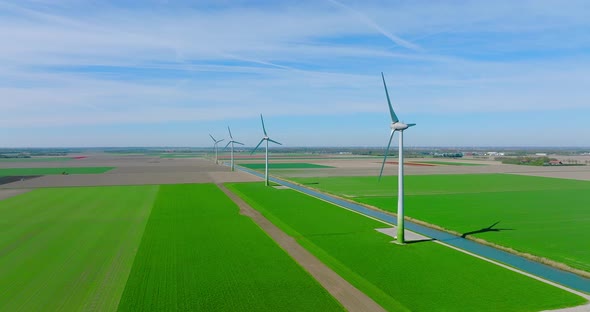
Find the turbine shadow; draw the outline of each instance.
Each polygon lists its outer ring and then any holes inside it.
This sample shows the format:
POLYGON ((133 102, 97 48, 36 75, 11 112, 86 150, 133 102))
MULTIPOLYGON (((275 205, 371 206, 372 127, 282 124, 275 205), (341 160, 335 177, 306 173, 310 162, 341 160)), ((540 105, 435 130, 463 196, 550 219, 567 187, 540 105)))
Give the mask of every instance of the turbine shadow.
POLYGON ((477 230, 463 233, 461 236, 463 238, 467 238, 465 237, 469 235, 476 234, 490 232, 497 232, 504 231, 515 230, 516 229, 504 228, 493 228, 501 221, 498 221, 487 227, 477 230))
POLYGON ((425 239, 411 240, 407 240, 403 243, 407 244, 411 244, 427 242, 436 241, 436 239, 434 238, 429 238, 425 239))

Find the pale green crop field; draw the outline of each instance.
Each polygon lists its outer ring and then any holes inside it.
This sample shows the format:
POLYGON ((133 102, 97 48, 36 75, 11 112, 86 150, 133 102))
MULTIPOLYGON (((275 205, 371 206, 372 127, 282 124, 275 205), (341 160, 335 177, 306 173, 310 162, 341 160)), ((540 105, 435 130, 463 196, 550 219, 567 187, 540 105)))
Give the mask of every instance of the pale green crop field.
POLYGON ((295 311, 343 311, 342 306, 255 224, 249 218, 239 214, 237 206, 213 184, 185 185, 53 188, 39 189, 0 201, 0 311, 295 311))
POLYGON ((0 201, 0 300, 0 311, 112 311, 116 310, 125 285, 155 197, 159 186, 122 186, 118 187, 92 187, 39 189, 0 201))

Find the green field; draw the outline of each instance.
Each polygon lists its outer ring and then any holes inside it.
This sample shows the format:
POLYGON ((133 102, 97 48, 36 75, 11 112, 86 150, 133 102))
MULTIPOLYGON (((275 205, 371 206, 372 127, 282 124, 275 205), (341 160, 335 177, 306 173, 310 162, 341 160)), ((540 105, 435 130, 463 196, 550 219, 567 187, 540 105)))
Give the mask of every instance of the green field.
POLYGON ((65 173, 70 174, 97 174, 104 173, 115 168, 113 167, 63 167, 59 168, 0 168, 0 176, 16 176, 51 175, 57 175, 65 173))
MULTIPOLYGON (((328 166, 309 163, 269 163, 269 169, 299 169, 322 168, 332 168, 334 167, 328 166)), ((265 163, 247 163, 243 164, 237 164, 247 168, 256 170, 265 169, 265 163)))
POLYGON ((343 311, 342 307, 306 272, 297 264, 256 225, 247 217, 238 214, 238 208, 216 186, 209 184, 185 185, 55 188, 39 189, 0 201, 0 311, 178 311, 312 311, 343 311))
POLYGON ((393 239, 373 229, 387 227, 382 223, 291 190, 269 188, 257 183, 237 183, 228 186, 253 206, 333 269, 388 310, 398 311, 535 311, 577 305, 586 301, 580 297, 433 242, 424 242, 401 246, 389 243, 393 239))
POLYGON ((144 234, 135 262, 119 307, 121 311, 315 311, 339 311, 344 310, 331 296, 281 249, 256 225, 248 218, 239 214, 237 206, 214 185, 166 185, 161 187, 144 234))
POLYGON ((118 305, 155 197, 158 190, 158 186, 126 186, 122 187, 91 187, 39 189, 0 201, 0 311, 115 311, 118 305))
MULTIPOLYGON (((590 271, 590 249, 588 245, 590 238, 590 195, 590 182, 573 180, 501 174, 482 174, 478 175, 449 175, 405 176, 405 207, 406 215, 459 233, 463 233, 520 251, 551 259, 581 270, 590 271), (497 221, 496 225, 486 230, 497 221)), ((291 180, 328 192, 391 211, 396 211, 397 176, 387 176, 379 183, 376 177, 297 178, 291 180)))

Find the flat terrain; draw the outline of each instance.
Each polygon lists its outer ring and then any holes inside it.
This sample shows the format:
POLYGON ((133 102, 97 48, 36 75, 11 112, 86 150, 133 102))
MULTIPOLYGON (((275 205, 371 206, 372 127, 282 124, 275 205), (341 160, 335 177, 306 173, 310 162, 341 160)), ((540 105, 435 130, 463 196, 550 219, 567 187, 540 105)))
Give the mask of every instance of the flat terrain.
POLYGON ((254 208, 290 235, 334 270, 385 308, 394 311, 532 311, 578 305, 586 301, 582 298, 562 290, 448 248, 434 242, 425 242, 400 246, 390 243, 391 237, 374 230, 385 227, 382 223, 307 196, 292 190, 269 188, 257 183, 240 183, 227 185, 241 196, 254 208))
POLYGON ((214 185, 210 184, 195 185, 169 185, 161 187, 148 223, 119 307, 120 311, 308 311, 343 311, 342 307, 316 282, 247 217, 238 214, 238 207, 214 185))
POLYGON ((52 167, 48 168, 0 168, 0 176, 31 176, 48 175, 71 174, 98 174, 107 172, 115 168, 113 167, 52 167))
POLYGON ((230 191, 223 185, 217 185, 221 190, 237 204, 240 209, 240 213, 251 218, 264 231, 284 250, 308 272, 335 298, 340 302, 347 311, 371 312, 381 312, 386 311, 373 300, 345 280, 305 249, 296 241, 263 216, 260 212, 254 209, 238 196, 230 191))
POLYGON ((116 309, 128 275, 157 191, 159 186, 130 186, 125 187, 70 188, 56 189, 39 189, 0 201, 0 311, 112 311, 116 309))
MULTIPOLYGON (((321 165, 310 163, 299 163, 295 162, 283 163, 275 163, 269 162, 269 169, 299 169, 322 168, 333 168, 325 165, 321 165)), ((264 169, 266 164, 262 163, 243 163, 245 164, 240 163, 239 165, 247 168, 254 169, 264 169)))
MULTIPOLYGON (((581 270, 590 271, 590 232, 587 230, 590 226, 590 182, 573 180, 501 174, 491 174, 481 175, 451 175, 407 176, 405 180, 405 202, 406 216, 437 225, 456 232, 478 238, 520 251, 551 259, 581 270)), ((384 177, 380 182, 374 177, 339 177, 337 178, 296 178, 292 180, 314 188, 393 212, 397 211, 397 177, 384 177)))
MULTIPOLYGON (((590 181, 590 166, 538 166, 506 165, 496 161, 486 160, 462 159, 458 160, 434 158, 406 158, 407 163, 423 164, 424 165, 406 166, 405 175, 463 174, 496 173, 501 173, 564 178, 590 181)), ((355 176, 378 176, 381 168, 382 158, 372 157, 358 159, 313 159, 308 161, 315 164, 329 166, 334 168, 315 168, 311 169, 287 170, 276 169, 272 171, 273 175, 287 178, 310 177, 355 176)), ((390 157, 385 167, 383 175, 397 175, 398 169, 396 158, 390 157)), ((290 160, 295 162, 301 162, 306 160, 290 160)), ((289 160, 279 160, 283 163, 289 160)), ((258 163, 263 162, 259 159, 258 163)))
POLYGON ((31 163, 6 163, 0 164, 0 168, 11 169, 19 169, 32 167, 37 168, 57 168, 54 170, 85 170, 79 168, 90 167, 114 167, 116 168, 102 174, 82 175, 75 174, 65 175, 58 174, 54 175, 47 175, 28 180, 9 183, 0 185, 0 189, 39 188, 44 187, 94 186, 125 185, 168 184, 191 183, 214 183, 248 181, 260 181, 261 179, 249 174, 237 171, 232 173, 227 166, 215 165, 211 160, 188 158, 178 158, 162 159, 158 156, 116 155, 104 154, 93 154, 84 159, 77 159, 66 162, 57 162, 31 163))
POLYGON ((135 186, 55 188, 38 189, 0 201, 0 306, 0 311, 148 311, 206 310, 211 311, 307 311, 317 309, 324 311, 343 311, 342 306, 258 227, 247 217, 238 214, 238 207, 213 184, 158 185, 135 186))
POLYGON ((0 163, 16 162, 19 163, 36 162, 40 162, 69 161, 73 159, 70 157, 32 157, 30 158, 0 158, 0 163))
POLYGON ((419 163, 433 164, 438 165, 443 165, 462 166, 480 166, 485 164, 477 163, 471 163, 455 161, 420 161, 419 163))
MULTIPOLYGON (((272 242, 251 220, 237 214, 238 208, 225 197, 218 197, 219 190, 208 183, 262 181, 258 177, 239 171, 231 172, 227 166, 216 165, 210 160, 188 157, 163 158, 161 154, 153 155, 96 154, 61 161, 0 162, 0 168, 54 168, 115 167, 105 173, 33 176, 6 180, 0 189, 0 311, 71 310, 107 311, 132 309, 142 305, 167 309, 211 304, 195 301, 195 294, 183 294, 184 289, 177 288, 175 292, 185 297, 172 296, 169 287, 203 287, 208 281, 183 280, 184 276, 194 276, 195 267, 178 264, 195 262, 221 272, 198 275, 213 277, 232 287, 231 291, 218 288, 208 293, 198 291, 199 297, 212 302, 219 300, 213 292, 224 291, 224 298, 234 294, 237 289, 258 287, 245 281, 239 268, 261 274, 252 281, 271 284, 267 278, 276 274, 257 271, 252 263, 238 264, 226 258, 245 259, 264 267, 268 259, 254 255, 234 243, 253 228, 265 237, 261 241, 272 242), (219 219, 208 223, 202 220, 215 216, 200 212, 201 207, 222 211, 219 219), (150 283, 140 283, 134 272, 139 269, 150 271, 150 283), (213 246, 214 240, 230 247, 203 253, 213 246), (218 256, 231 255, 216 263, 207 255, 218 256), (137 250, 148 248, 141 258, 136 257, 137 250), (189 230, 188 219, 199 225, 189 230), (162 253, 176 257, 177 261, 162 257, 162 253), (174 271, 176 275, 162 274, 160 270, 174 271), (163 304, 148 296, 161 296, 163 304), (165 243, 163 236, 176 237, 165 243), (209 231, 200 233, 198 226, 209 231), (241 255, 232 254, 234 247, 241 255)), ((540 287, 519 275, 514 282, 512 273, 470 257, 446 255, 457 253, 434 242, 409 244, 408 255, 399 254, 399 246, 390 244, 391 238, 374 230, 388 226, 354 214, 352 219, 330 212, 317 208, 317 200, 306 201, 290 195, 253 200, 250 196, 243 196, 288 234, 334 271, 389 310, 516 311, 534 311, 574 305, 582 299, 545 285, 540 287), (441 292, 441 286, 451 283, 453 290, 441 292), (530 289, 530 293, 519 296, 523 288, 530 289), (484 294, 477 291, 481 283, 484 294), (504 303, 496 303, 503 296, 504 303)), ((374 174, 375 182, 381 163, 379 158, 312 157, 300 156, 278 161, 282 163, 310 163, 334 168, 310 168, 272 169, 271 174, 300 177, 362 175, 374 174)), ((565 167, 559 168, 512 166, 489 161, 461 160, 486 166, 470 166, 435 164, 405 169, 411 175, 509 172, 528 175, 576 175, 580 179, 590 179, 590 167, 565 167)), ((305 272, 301 275, 292 272, 302 269, 278 247, 274 245, 290 262, 286 274, 299 276, 293 280, 312 280, 296 287, 283 280, 273 282, 274 288, 261 287, 280 296, 286 296, 280 289, 284 285, 290 295, 298 294, 301 303, 317 305, 326 310, 343 308, 305 272), (322 290, 310 296, 306 289, 315 290, 322 290)), ((346 192, 351 199, 359 198, 393 200, 395 176, 387 176, 382 183, 387 193, 379 193, 379 186, 349 188, 360 193, 346 192)), ((503 218, 475 228, 481 229, 500 221, 495 227, 499 230, 467 234, 478 236, 511 233, 503 218)), ((256 302, 238 295, 247 306, 222 306, 231 310, 260 310, 256 302)), ((472 183, 458 184, 458 191, 467 195, 482 193, 472 183)), ((337 278, 327 277, 330 290, 343 293, 337 278)), ((523 188, 528 183, 515 183, 517 191, 544 191, 548 189, 523 188)), ((453 189, 438 194, 435 183, 426 189, 435 195, 453 195, 453 189)), ((260 250, 266 255, 276 253, 264 242, 260 250)), ((398 166, 388 163, 385 174, 395 174, 398 166)), ((257 240, 259 235, 250 233, 242 237, 257 240)), ((260 193, 269 190, 293 192, 285 189, 264 188, 260 193)), ((356 295, 349 295, 349 301, 358 301, 356 295)), ((491 188, 503 195, 508 190, 491 188)), ((298 310, 311 310, 294 303, 298 310)), ((245 163, 262 163, 260 158, 245 163)), ((561 191, 573 190, 567 184, 561 191)), ((254 250, 258 247, 242 242, 254 250)))

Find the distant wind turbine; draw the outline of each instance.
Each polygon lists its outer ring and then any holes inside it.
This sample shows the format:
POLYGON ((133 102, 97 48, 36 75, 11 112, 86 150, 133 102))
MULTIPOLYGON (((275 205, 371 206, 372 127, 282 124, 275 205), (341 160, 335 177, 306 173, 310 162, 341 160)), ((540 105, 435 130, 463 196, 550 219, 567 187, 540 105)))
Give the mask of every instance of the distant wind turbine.
POLYGON ((388 92, 383 73, 381 73, 386 96, 387 98, 390 114, 392 122, 390 126, 391 132, 381 169, 379 177, 379 181, 381 179, 388 152, 395 132, 397 131, 400 133, 399 140, 399 150, 398 173, 398 198, 397 221, 397 240, 399 244, 404 244, 404 177, 403 142, 403 133, 407 128, 417 125, 412 123, 408 124, 399 121, 392 107, 388 92))
POLYGON ((234 140, 230 129, 228 125, 228 133, 229 131, 230 140, 224 148, 224 151, 231 143, 231 152, 230 165, 231 171, 234 171, 234 144, 244 145, 244 144, 234 140))
POLYGON ((211 134, 209 134, 211 138, 214 142, 215 156, 215 163, 218 164, 218 143, 219 143, 225 139, 216 140, 211 134))
POLYGON ((282 144, 269 138, 269 137, 266 131, 262 114, 260 115, 264 136, 258 144, 251 153, 252 155, 260 145, 265 141, 266 141, 265 160, 265 185, 268 186, 269 184, 269 176, 268 171, 269 173, 268 152, 268 143, 269 141, 279 145, 283 145, 282 144))

